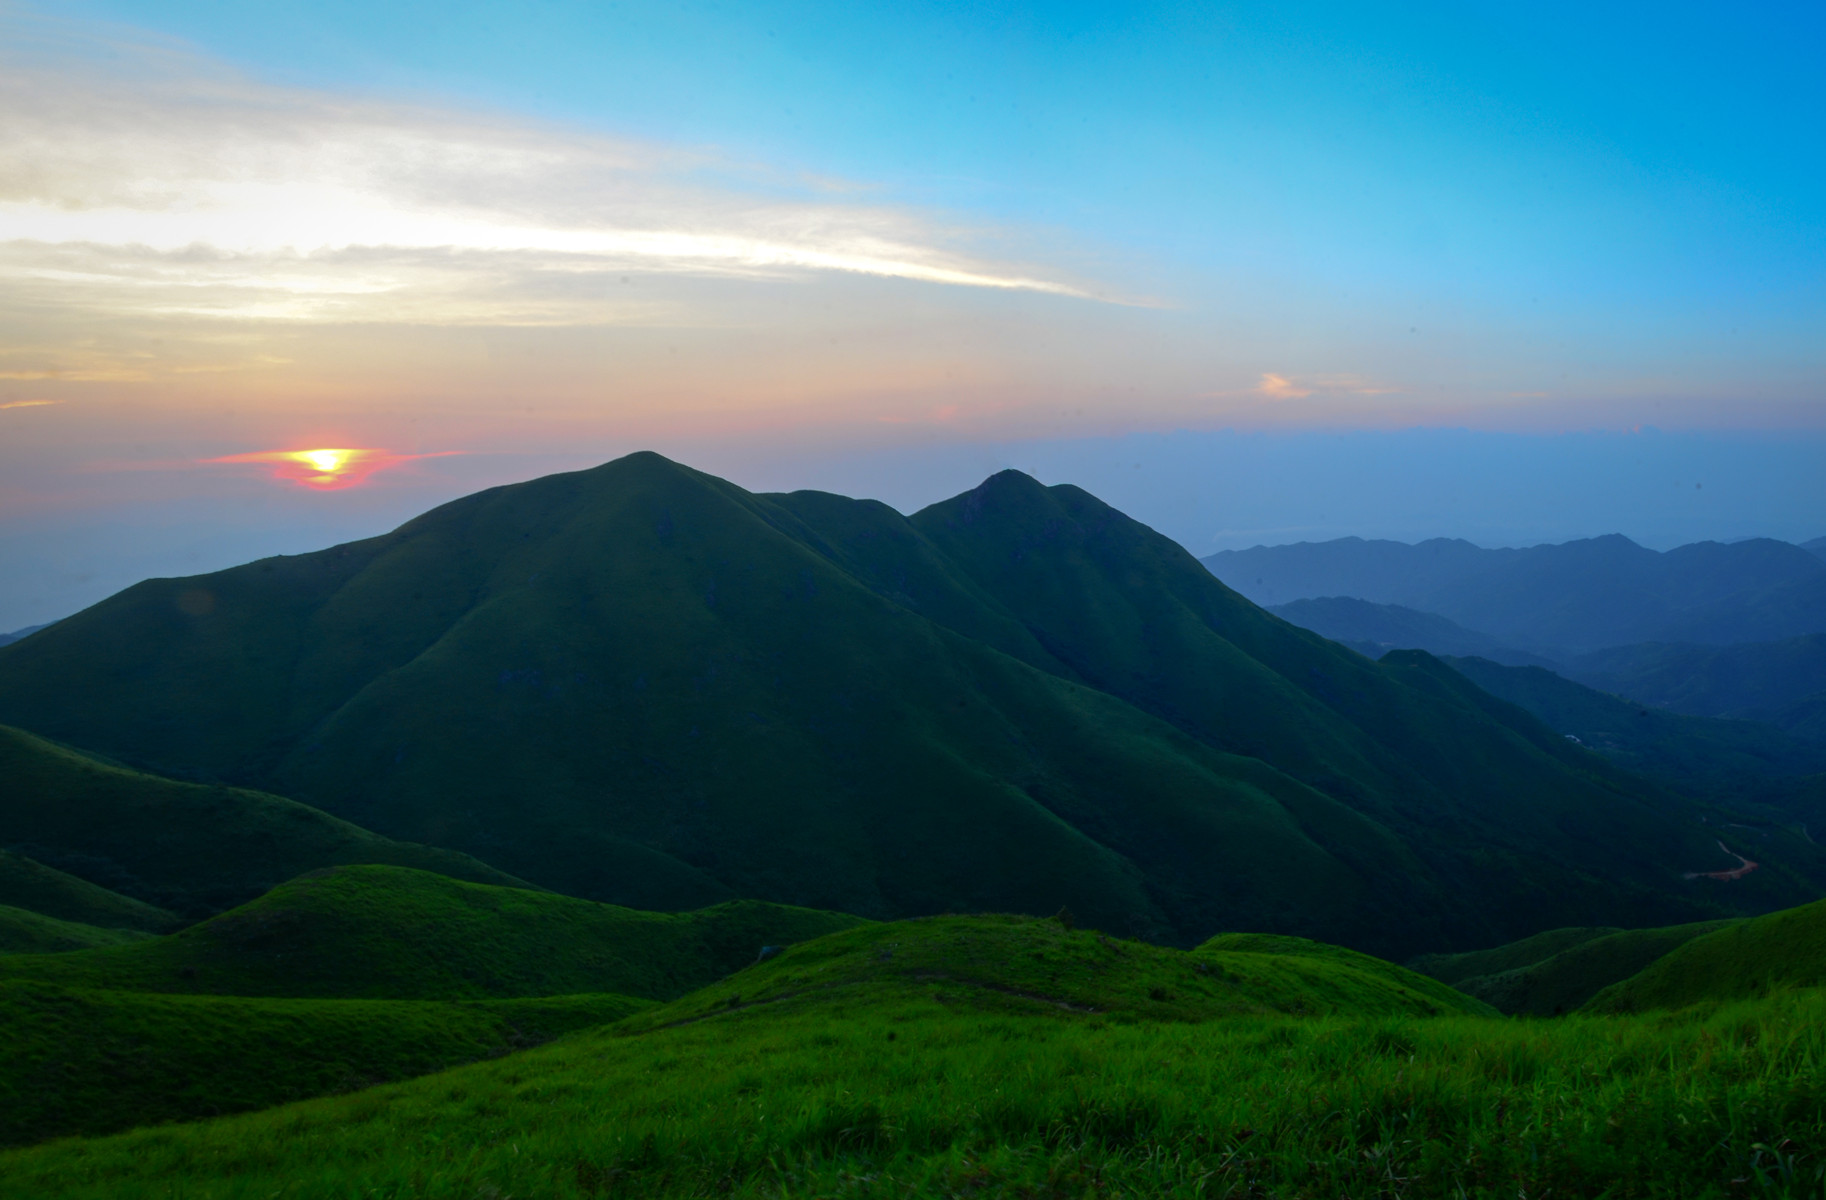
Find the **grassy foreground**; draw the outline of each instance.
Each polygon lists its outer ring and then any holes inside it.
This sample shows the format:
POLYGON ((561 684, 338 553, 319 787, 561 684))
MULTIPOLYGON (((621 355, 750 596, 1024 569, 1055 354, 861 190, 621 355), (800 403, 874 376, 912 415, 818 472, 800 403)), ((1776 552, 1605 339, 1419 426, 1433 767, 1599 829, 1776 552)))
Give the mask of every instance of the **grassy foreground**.
POLYGON ((81 990, 27 982, 0 982, 0 1144, 23 1144, 58 1136, 110 1133, 138 1126, 241 1112, 406 1078, 540 1044, 571 1030, 613 1022, 646 1006, 643 1000, 611 995, 452 1003, 408 1001, 259 999, 233 997, 173 996, 81 990))
POLYGON ((744 1008, 635 1036, 610 1028, 421 1080, 230 1119, 0 1154, 0 1192, 41 1197, 206 1198, 332 1197, 859 1196, 1812 1196, 1820 1192, 1826 1001, 1814 991, 1662 1018, 1571 1018, 1558 1021, 1247 1016, 1197 1023, 1109 1019, 1014 996, 912 985, 817 1005, 744 1008))

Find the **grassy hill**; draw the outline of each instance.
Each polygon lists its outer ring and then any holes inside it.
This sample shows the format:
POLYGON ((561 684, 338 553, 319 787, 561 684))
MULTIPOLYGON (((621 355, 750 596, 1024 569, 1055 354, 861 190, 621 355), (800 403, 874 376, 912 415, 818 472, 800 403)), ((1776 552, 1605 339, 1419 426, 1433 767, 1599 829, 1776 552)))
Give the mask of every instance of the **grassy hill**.
POLYGON ((0 980, 28 979, 81 988, 217 995, 391 999, 473 999, 611 992, 649 998, 670 998, 710 982, 754 960, 761 946, 799 941, 856 924, 856 918, 744 900, 685 914, 645 913, 543 892, 476 884, 406 868, 366 865, 327 869, 291 881, 247 904, 162 939, 58 955, 13 955, 0 960, 0 980))
POLYGON ((1576 927, 1550 930, 1500 946, 1478 951, 1417 956, 1406 964, 1409 969, 1451 985, 1463 980, 1525 968, 1566 950, 1622 930, 1612 927, 1576 927))
POLYGON ((0 856, 0 892, 18 899, 2 901, 91 923, 157 929, 170 927, 170 914, 158 914, 150 904, 194 919, 244 902, 305 871, 341 863, 393 863, 496 884, 521 882, 456 851, 393 841, 294 801, 245 789, 181 782, 107 763, 14 728, 0 726, 0 777, 7 781, 6 803, 0 806, 0 843, 23 853, 0 856), (141 902, 105 898, 104 888, 141 902), (56 868, 61 880, 44 874, 43 865, 56 868), (70 875, 95 886, 81 889, 70 875))
POLYGON ((1574 1011, 1609 986, 1628 979, 1687 942, 1735 924, 1726 920, 1659 928, 1610 932, 1568 947, 1540 961, 1499 972, 1458 979, 1453 986, 1507 1014, 1555 1016, 1574 1011))
POLYGON ((1601 991, 1587 1006, 1587 1011, 1621 1013, 1673 1008, 1708 1001, 1728 1001, 1760 996, 1781 988, 1816 987, 1826 983, 1826 901, 1821 901, 1733 924, 1685 943, 1633 976, 1601 991))
POLYGON ((154 935, 135 930, 105 928, 52 918, 33 911, 0 904, 0 954, 41 954, 122 944, 147 939, 154 935))
POLYGON ((1225 588, 1178 546, 1070 486, 1047 488, 1012 471, 908 519, 883 505, 816 493, 760 497, 651 454, 484 492, 434 510, 381 538, 185 580, 150 580, 0 651, 0 717, 154 770, 271 789, 393 837, 451 847, 554 890, 645 909, 685 910, 739 895, 878 917, 951 911, 1074 912, 1094 927, 1188 946, 1226 928, 1298 934, 1392 955, 1497 942, 1556 924, 1658 925, 1794 903, 1814 894, 1809 857, 1743 887, 1691 888, 1681 874, 1733 865, 1692 805, 1613 770, 1518 711, 1451 682, 1439 664, 1375 663, 1272 617, 1225 588))
POLYGON ((645 1006, 643 1001, 613 995, 454 1003, 403 1001, 258 999, 94 991, 16 980, 0 984, 0 1144, 19 1144, 234 1113, 411 1077, 537 1045, 570 1030, 615 1021, 645 1006))
POLYGON ((1742 792, 1761 780, 1826 771, 1826 749, 1761 722, 1717 719, 1671 712, 1600 691, 1538 667, 1506 666, 1477 657, 1445 660, 1484 689, 1523 708, 1548 725, 1628 769, 1654 775, 1692 789, 1742 792))
MULTIPOLYGON (((1780 1195, 1786 1167, 1806 1170, 1819 1128, 1819 1099, 1795 1078, 1826 1056, 1826 994, 1786 995, 1701 1016, 1520 1022, 1467 1015, 1288 1015, 1217 974, 1195 969, 1207 956, 1139 946, 1041 920, 940 918, 838 932, 664 1007, 530 1051, 400 1084, 218 1121, 0 1152, 0 1190, 38 1197, 422 1196, 1141 1195, 1726 1195, 1761 1177, 1780 1195)), ((1296 954, 1214 951, 1220 958, 1327 962, 1327 950, 1296 954)))
POLYGON ((21 854, 0 849, 0 904, 25 909, 53 918, 99 927, 164 932, 182 923, 173 913, 119 894, 75 876, 50 868, 21 854))

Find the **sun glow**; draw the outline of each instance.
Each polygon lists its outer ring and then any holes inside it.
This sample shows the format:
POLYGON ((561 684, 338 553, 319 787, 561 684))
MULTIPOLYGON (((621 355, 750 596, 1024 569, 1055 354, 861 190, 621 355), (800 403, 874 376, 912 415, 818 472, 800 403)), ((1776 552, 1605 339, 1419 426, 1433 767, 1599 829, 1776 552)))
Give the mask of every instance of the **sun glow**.
POLYGON ((442 452, 431 454, 400 454, 377 448, 323 448, 319 449, 257 452, 204 460, 208 464, 258 464, 271 466, 274 478, 319 490, 333 490, 355 486, 363 482, 376 471, 425 458, 442 457, 461 452, 442 452))

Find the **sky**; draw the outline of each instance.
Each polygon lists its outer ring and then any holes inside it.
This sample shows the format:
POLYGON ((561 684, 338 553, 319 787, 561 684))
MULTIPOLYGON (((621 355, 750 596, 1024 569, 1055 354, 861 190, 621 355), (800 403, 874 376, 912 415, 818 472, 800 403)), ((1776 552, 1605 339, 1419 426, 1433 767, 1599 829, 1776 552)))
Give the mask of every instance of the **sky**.
POLYGON ((826 488, 917 509, 1009 466, 1089 488, 1201 554, 1232 546, 1356 535, 1527 544, 1619 531, 1658 548, 1706 538, 1826 536, 1826 71, 1826 10, 1805 5, 1333 4, 725 4, 77 0, 37 6, 0 1, 0 630, 52 620, 145 576, 189 573, 375 533, 464 492, 651 448, 756 489, 826 488))

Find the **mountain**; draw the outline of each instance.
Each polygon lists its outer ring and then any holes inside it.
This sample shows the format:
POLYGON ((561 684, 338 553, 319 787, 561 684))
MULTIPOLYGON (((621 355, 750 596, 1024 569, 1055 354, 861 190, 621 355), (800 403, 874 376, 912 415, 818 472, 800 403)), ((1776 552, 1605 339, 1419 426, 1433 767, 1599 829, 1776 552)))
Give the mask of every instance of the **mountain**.
POLYGON ((1492 944, 1554 925, 1665 925, 1799 902, 1814 886, 1774 868, 1737 883, 1694 886, 1682 874, 1735 866, 1696 807, 1618 771, 1424 654, 1394 653, 1378 664, 1263 612, 1225 587, 1177 545, 1078 490, 1009 472, 907 518, 880 504, 811 492, 761 496, 644 452, 596 468, 482 492, 438 508, 379 538, 186 579, 146 581, 0 652, 0 718, 148 770, 275 791, 392 838, 449 847, 558 892, 645 909, 690 909, 738 895, 881 918, 954 910, 1047 913, 1066 905, 1090 926, 1189 945, 1225 929, 1301 934, 1390 955, 1492 944))
POLYGON ((1553 661, 1509 647, 1494 637, 1465 628, 1444 617, 1396 605, 1377 604, 1352 597, 1337 596, 1298 600, 1266 609, 1285 620, 1378 659, 1390 649, 1421 649, 1437 656, 1478 657, 1510 665, 1530 665, 1554 669, 1553 661))
POLYGON ((256 900, 170 936, 126 945, 50 955, 0 957, 0 980, 21 979, 90 989, 278 997, 444 1000, 608 993, 669 1000, 752 962, 762 946, 794 943, 858 924, 857 918, 744 900, 685 914, 644 913, 548 893, 471 883, 408 868, 361 864, 315 872, 279 886, 256 900))
POLYGON ((1710 1000, 1741 1000, 1763 996, 1782 988, 1816 988, 1826 983, 1826 900, 1736 923, 1683 944, 1635 975, 1600 992, 1587 1006, 1588 1012, 1625 1013, 1678 1007, 1710 1000))
POLYGON ((1458 539, 1435 539, 1414 545, 1354 538, 1216 553, 1202 560, 1212 572, 1258 604, 1277 605, 1308 598, 1345 596, 1437 614, 1517 648, 1558 658, 1611 646, 1654 641, 1723 644, 1775 640, 1826 631, 1826 560, 1800 547, 1766 538, 1734 543, 1701 542, 1659 553, 1617 535, 1522 549, 1483 549, 1458 539))
POLYGON ((1563 673, 1596 688, 1623 695, 1644 704, 1695 715, 1767 722, 1816 741, 1826 742, 1826 635, 1816 634, 1779 641, 1728 646, 1653 644, 1616 647, 1580 657, 1563 668, 1563 673))
POLYGON ((1826 560, 1826 537, 1820 537, 1800 544, 1802 548, 1826 560))
POLYGON ((1753 721, 1691 716, 1643 704, 1587 686, 1542 668, 1508 666, 1475 657, 1447 659, 1451 666, 1487 692, 1524 709, 1554 729, 1628 769, 1659 777, 1692 790, 1741 792, 1758 781, 1826 772, 1826 748, 1771 725, 1753 721))
POLYGON ((37 631, 48 627, 48 623, 39 625, 30 626, 8 633, 0 633, 0 647, 20 640, 37 631))
POLYGON ((57 919, 14 906, 0 905, 0 955, 21 954, 51 954, 73 950, 115 945, 150 938, 151 934, 125 929, 110 929, 57 919))
POLYGON ((241 903, 306 870, 344 863, 393 863, 486 882, 509 884, 521 882, 458 852, 386 839, 298 802, 250 790, 159 778, 64 748, 18 729, 0 726, 0 842, 14 851, 0 856, 0 901, 88 923, 159 931, 170 927, 172 912, 193 920, 241 903))

